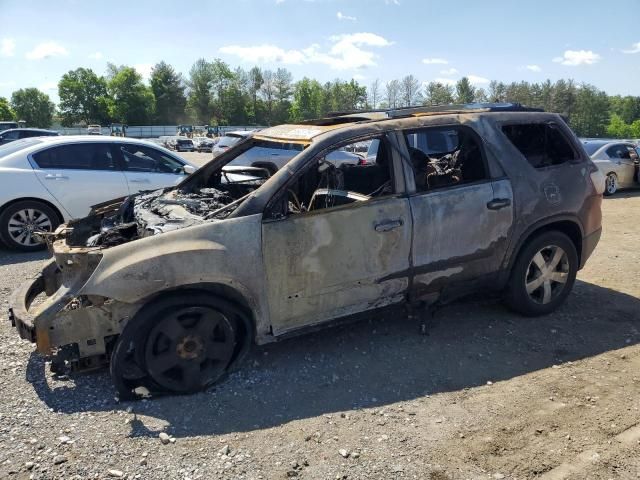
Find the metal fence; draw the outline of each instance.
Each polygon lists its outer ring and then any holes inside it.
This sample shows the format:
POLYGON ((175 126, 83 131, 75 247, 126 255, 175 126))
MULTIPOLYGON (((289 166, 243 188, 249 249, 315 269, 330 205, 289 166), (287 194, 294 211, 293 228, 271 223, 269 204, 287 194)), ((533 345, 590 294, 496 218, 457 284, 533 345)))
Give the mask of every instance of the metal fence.
MULTIPOLYGON (((177 125, 168 125, 164 126, 128 126, 126 129, 126 136, 134 138, 154 138, 162 136, 170 136, 177 135, 177 125)), ((87 127, 61 127, 56 130, 62 135, 83 135, 87 134, 87 127)), ((221 135, 230 131, 243 131, 259 129, 265 127, 251 126, 222 126, 218 128, 221 135)), ((110 135, 110 127, 101 127, 101 135, 110 135)))

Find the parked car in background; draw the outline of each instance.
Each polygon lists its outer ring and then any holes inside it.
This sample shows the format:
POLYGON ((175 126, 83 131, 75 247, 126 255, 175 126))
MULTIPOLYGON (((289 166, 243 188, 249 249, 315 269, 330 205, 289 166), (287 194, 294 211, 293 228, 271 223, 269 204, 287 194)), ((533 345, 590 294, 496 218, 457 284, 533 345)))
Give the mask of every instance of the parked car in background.
POLYGON ((585 149, 595 164, 606 177, 606 182, 605 195, 609 196, 614 194, 620 189, 635 187, 640 187, 640 148, 635 144, 630 142, 610 140, 583 140, 583 144, 585 149))
MULTIPOLYGON (((275 142, 265 139, 259 141, 254 147, 237 156, 229 165, 234 166, 248 166, 266 169, 272 176, 276 172, 303 150, 304 145, 297 143, 275 142)), ((337 149, 327 154, 325 159, 335 166, 346 165, 363 165, 367 163, 366 156, 350 152, 343 149, 337 149)), ((371 158, 375 158, 375 152, 371 152, 371 158)))
POLYGON ((225 151, 234 145, 239 141, 246 137, 252 133, 251 131, 235 131, 225 133, 218 141, 215 145, 212 151, 215 156, 225 151))
POLYGON ((90 135, 101 135, 102 133, 102 129, 100 125, 88 125, 87 130, 87 134, 90 135))
POLYGON ((60 134, 56 131, 48 130, 44 129, 26 128, 16 128, 14 129, 10 129, 0 132, 0 145, 26 138, 34 137, 51 136, 59 136, 60 134))
POLYGON ((214 139, 206 137, 195 137, 192 139, 196 151, 201 152, 213 152, 214 145, 216 143, 214 139))
POLYGON ((215 383, 244 359, 252 344, 263 344, 362 315, 407 308, 425 322, 431 313, 427 309, 478 291, 502 296, 513 310, 530 317, 548 314, 562 305, 600 239, 603 177, 561 116, 512 105, 474 104, 432 108, 424 107, 367 112, 265 129, 213 159, 177 187, 132 196, 90 217, 74 221, 46 239, 54 257, 37 278, 27 281, 13 296, 9 315, 21 337, 37 344, 38 353, 51 356, 51 368, 57 372, 80 371, 108 364, 120 400, 147 394, 196 392, 215 383), (247 149, 264 148, 264 141, 285 146, 282 150, 296 152, 283 174, 260 180, 226 181, 225 168, 247 149), (330 153, 373 138, 379 140, 375 162, 363 165, 334 165, 326 160, 330 153), (287 149, 294 142, 307 148, 287 149))
POLYGON ((84 135, 76 137, 69 136, 28 138, 0 146, 0 239, 10 248, 27 251, 43 248, 34 234, 38 231, 52 231, 62 222, 88 215, 91 206, 114 198, 123 197, 144 190, 151 190, 176 185, 187 175, 195 171, 196 167, 162 147, 144 141, 115 137, 93 137, 84 135))
POLYGON ((17 122, 11 121, 0 121, 0 132, 10 129, 14 129, 19 128, 19 124, 17 122))
POLYGON ((175 151, 180 152, 193 152, 195 149, 194 143, 190 138, 176 137, 176 138, 172 145, 175 151))

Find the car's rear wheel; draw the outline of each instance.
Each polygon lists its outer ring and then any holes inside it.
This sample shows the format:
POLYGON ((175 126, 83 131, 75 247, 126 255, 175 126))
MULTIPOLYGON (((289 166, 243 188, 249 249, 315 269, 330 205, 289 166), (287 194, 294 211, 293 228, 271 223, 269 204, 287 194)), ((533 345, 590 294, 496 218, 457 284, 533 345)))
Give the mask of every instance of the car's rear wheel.
POLYGON ((604 195, 609 196, 613 195, 619 190, 618 176, 614 173, 609 173, 606 178, 605 189, 604 195))
POLYGON ((548 314, 562 304, 570 292, 574 284, 578 268, 578 257, 575 245, 565 234, 555 231, 549 231, 541 234, 531 240, 521 251, 513 266, 505 299, 509 307, 525 316, 536 316, 548 314))
POLYGON ((203 390, 221 379, 241 349, 243 324, 234 305, 207 293, 189 292, 182 295, 173 295, 153 303, 142 309, 125 328, 118 340, 111 357, 111 376, 122 398, 131 398, 136 387, 143 387, 153 393, 185 394, 203 390))
POLYGON ((16 202, 10 205, 4 210, 0 216, 0 238, 7 247, 12 249, 27 252, 40 250, 46 246, 36 238, 36 232, 52 232, 60 223, 60 219, 57 213, 49 206, 42 202, 34 200, 26 200, 16 202))

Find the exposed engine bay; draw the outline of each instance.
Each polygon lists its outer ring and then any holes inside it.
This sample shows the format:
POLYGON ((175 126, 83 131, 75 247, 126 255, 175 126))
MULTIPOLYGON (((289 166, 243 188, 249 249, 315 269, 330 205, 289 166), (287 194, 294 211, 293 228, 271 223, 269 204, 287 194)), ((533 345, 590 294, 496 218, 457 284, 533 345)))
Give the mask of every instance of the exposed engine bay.
POLYGON ((85 218, 69 222, 66 234, 67 245, 74 247, 82 246, 108 248, 142 238, 207 222, 227 218, 247 196, 262 185, 269 178, 269 173, 263 169, 250 167, 229 167, 221 170, 200 182, 190 182, 186 188, 175 187, 143 192, 118 200, 94 206, 89 216, 85 218))

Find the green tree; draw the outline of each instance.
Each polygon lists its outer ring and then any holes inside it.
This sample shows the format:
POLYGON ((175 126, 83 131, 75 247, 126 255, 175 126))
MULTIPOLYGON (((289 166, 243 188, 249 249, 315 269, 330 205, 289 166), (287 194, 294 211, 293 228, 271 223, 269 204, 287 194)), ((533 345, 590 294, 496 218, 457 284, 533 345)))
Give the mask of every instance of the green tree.
POLYGON ((291 120, 298 121, 315 118, 322 116, 322 110, 323 88, 318 81, 305 77, 294 85, 293 102, 291 106, 291 120))
POLYGON ((628 138, 633 136, 632 131, 631 125, 626 124, 621 117, 617 113, 613 113, 610 118, 609 124, 607 125, 606 132, 607 136, 615 138, 628 138))
POLYGON ((275 96, 277 104, 274 113, 274 123, 282 123, 288 120, 291 104, 291 99, 293 91, 293 78, 291 73, 285 68, 278 68, 274 76, 274 80, 275 96))
POLYGON ((205 123, 213 116, 213 109, 211 91, 214 76, 212 65, 204 59, 198 59, 191 68, 189 72, 187 104, 192 117, 196 122, 205 123))
POLYGON ((15 113, 16 119, 26 121, 26 124, 31 127, 42 128, 47 128, 51 125, 53 116, 55 112, 55 104, 51 102, 50 97, 36 88, 26 88, 13 92, 11 100, 11 106, 15 113))
POLYGON ((406 75, 400 82, 400 92, 401 102, 402 106, 413 106, 419 104, 422 100, 420 92, 420 83, 418 79, 412 75, 406 75))
POLYGON ((251 96, 253 109, 252 114, 253 119, 254 123, 257 123, 258 111, 258 94, 264 82, 263 74, 260 68, 255 65, 248 73, 248 84, 249 92, 251 96))
POLYGON ((606 134, 609 121, 609 101, 605 92, 597 90, 595 87, 585 84, 576 90, 575 102, 571 122, 572 127, 577 135, 583 137, 600 137, 606 134))
POLYGON ((15 119, 15 115, 7 99, 3 97, 0 97, 0 121, 10 121, 15 119))
POLYGON ((150 86, 155 99, 155 112, 154 119, 157 124, 163 125, 179 123, 184 117, 187 100, 185 94, 185 86, 181 74, 176 72, 172 66, 162 61, 153 67, 150 79, 150 86))
POLYGON ((475 93, 475 88, 471 84, 467 77, 462 77, 456 84, 456 95, 455 102, 462 104, 467 103, 471 103, 474 101, 475 93))
POLYGON ((114 74, 108 82, 108 91, 111 97, 109 112, 112 119, 118 122, 135 125, 143 125, 149 123, 153 115, 155 102, 153 94, 150 88, 145 85, 142 80, 142 76, 132 67, 121 67, 114 74))
POLYGON ((64 74, 58 84, 58 93, 60 100, 58 107, 63 126, 69 126, 81 122, 87 124, 96 123, 101 124, 108 121, 108 111, 109 101, 107 91, 107 84, 105 79, 97 75, 90 69, 78 68, 64 74))
POLYGON ((425 88, 424 103, 426 105, 444 105, 453 103, 453 90, 451 86, 443 84, 439 82, 429 82, 425 88))

